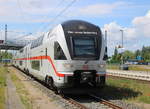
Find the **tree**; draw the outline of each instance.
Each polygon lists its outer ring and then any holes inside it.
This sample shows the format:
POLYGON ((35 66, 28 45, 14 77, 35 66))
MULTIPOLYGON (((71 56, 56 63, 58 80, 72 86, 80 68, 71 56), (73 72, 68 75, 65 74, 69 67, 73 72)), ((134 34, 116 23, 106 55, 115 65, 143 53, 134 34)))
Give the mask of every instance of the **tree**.
POLYGON ((150 60, 150 46, 147 47, 143 46, 141 53, 141 54, 144 59, 144 61, 146 61, 150 60))
POLYGON ((140 50, 136 50, 134 54, 135 58, 138 56, 141 56, 141 51, 140 50))
POLYGON ((114 53, 114 55, 112 57, 112 61, 115 62, 117 58, 118 52, 117 48, 115 48, 114 53))
POLYGON ((126 50, 125 52, 124 50, 123 56, 125 60, 132 59, 134 59, 135 58, 134 53, 128 50, 126 50))
MULTIPOLYGON (((145 62, 150 62, 150 46, 145 47, 144 45, 142 48, 142 50, 137 50, 134 52, 127 50, 123 53, 123 60, 134 59, 135 59, 139 56, 141 56, 142 60, 143 58, 145 62)), ((114 53, 114 55, 112 57, 110 62, 113 63, 120 63, 121 61, 122 54, 119 54, 117 48, 115 48, 114 53)))
POLYGON ((4 52, 0 52, 0 55, 1 59, 12 59, 12 53, 6 52, 8 51, 2 51, 4 52))
POLYGON ((118 49, 116 48, 115 47, 114 53, 113 57, 112 55, 111 63, 119 63, 120 62, 121 54, 118 53, 118 49))

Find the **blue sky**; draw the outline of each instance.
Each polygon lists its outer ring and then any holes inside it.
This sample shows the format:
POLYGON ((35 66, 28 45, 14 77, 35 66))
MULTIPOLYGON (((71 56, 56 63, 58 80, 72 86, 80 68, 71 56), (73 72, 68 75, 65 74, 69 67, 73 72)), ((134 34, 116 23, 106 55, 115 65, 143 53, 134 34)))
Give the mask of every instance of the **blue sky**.
POLYGON ((8 32, 8 38, 11 39, 22 36, 29 33, 32 33, 32 36, 28 36, 29 39, 36 37, 42 32, 46 32, 52 27, 56 25, 61 22, 72 19, 79 19, 88 21, 99 26, 103 30, 101 31, 108 30, 108 45, 109 55, 112 55, 114 50, 115 46, 119 45, 121 41, 121 34, 120 29, 124 30, 124 45, 125 50, 131 50, 133 51, 137 49, 141 49, 143 45, 150 46, 150 1, 148 0, 78 0, 66 11, 60 16, 56 20, 56 16, 69 4, 74 0, 1 0, 0 3, 0 27, 1 33, 0 39, 4 39, 4 24, 8 24, 8 31, 15 31, 13 32, 8 32))

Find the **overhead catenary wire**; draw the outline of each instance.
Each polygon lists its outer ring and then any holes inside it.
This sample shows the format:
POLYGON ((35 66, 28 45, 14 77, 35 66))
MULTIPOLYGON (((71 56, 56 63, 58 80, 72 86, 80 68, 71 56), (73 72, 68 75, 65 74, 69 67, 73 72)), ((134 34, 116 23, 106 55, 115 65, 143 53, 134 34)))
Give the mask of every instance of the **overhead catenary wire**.
MULTIPOLYGON (((51 12, 55 11, 60 5, 61 7, 61 4, 66 0, 62 0, 55 6, 56 7, 52 9, 51 12)), ((48 16, 46 16, 42 19, 45 19, 42 21, 44 22, 39 25, 42 25, 45 24, 46 18, 48 18, 48 16)), ((40 31, 41 28, 42 30, 42 26, 40 26, 38 30, 36 31, 40 31)))
MULTIPOLYGON (((44 27, 40 29, 42 30, 43 29, 48 30, 46 29, 50 26, 48 25, 54 24, 59 17, 65 12, 67 11, 67 9, 71 7, 77 0, 72 0, 69 4, 62 9, 56 16, 49 21, 50 22, 46 24, 43 26, 44 27)), ((20 0, 17 0, 18 5, 20 9, 20 14, 22 10, 23 14, 24 13, 23 9, 21 5, 20 0)), ((66 0, 61 0, 56 7, 55 9, 54 7, 54 10, 64 2, 66 0)), ((25 19, 23 15, 22 17, 25 19)), ((37 33, 39 32, 38 30, 37 33)))
POLYGON ((28 32, 21 32, 12 30, 8 30, 10 31, 6 31, 9 32, 18 33, 22 33, 26 34, 28 32))
POLYGON ((12 39, 13 40, 19 39, 23 38, 32 34, 33 33, 27 33, 29 34, 19 36, 19 37, 12 39))
POLYGON ((22 32, 10 30, 6 32, 18 33, 19 35, 21 32, 23 37, 20 36, 16 38, 12 38, 11 40, 15 40, 23 38, 32 34, 33 33, 22 32), (23 35, 24 34, 26 35, 23 35))
POLYGON ((56 15, 53 19, 49 21, 51 23, 49 23, 44 26, 43 25, 43 29, 48 28, 49 25, 54 23, 58 18, 59 17, 65 12, 66 12, 66 10, 70 8, 77 0, 72 0, 69 4, 56 15))

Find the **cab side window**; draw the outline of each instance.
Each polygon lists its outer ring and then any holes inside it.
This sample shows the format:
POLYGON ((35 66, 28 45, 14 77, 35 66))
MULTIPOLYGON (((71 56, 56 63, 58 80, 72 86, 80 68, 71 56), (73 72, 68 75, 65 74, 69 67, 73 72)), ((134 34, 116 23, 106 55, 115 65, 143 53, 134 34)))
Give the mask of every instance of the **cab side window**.
POLYGON ((105 51, 104 55, 103 60, 107 60, 108 58, 107 51, 107 47, 105 47, 105 51))
POLYGON ((54 42, 54 59, 57 60, 67 60, 67 59, 61 47, 58 42, 54 42))

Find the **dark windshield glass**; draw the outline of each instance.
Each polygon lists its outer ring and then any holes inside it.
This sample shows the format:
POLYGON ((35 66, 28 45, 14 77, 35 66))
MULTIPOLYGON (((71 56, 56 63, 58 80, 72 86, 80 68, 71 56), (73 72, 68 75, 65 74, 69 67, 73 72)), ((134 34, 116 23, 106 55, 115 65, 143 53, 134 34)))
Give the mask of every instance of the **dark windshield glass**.
POLYGON ((95 56, 96 54, 95 39, 93 38, 88 37, 85 37, 81 38, 73 38, 74 48, 74 55, 77 56, 95 56))

